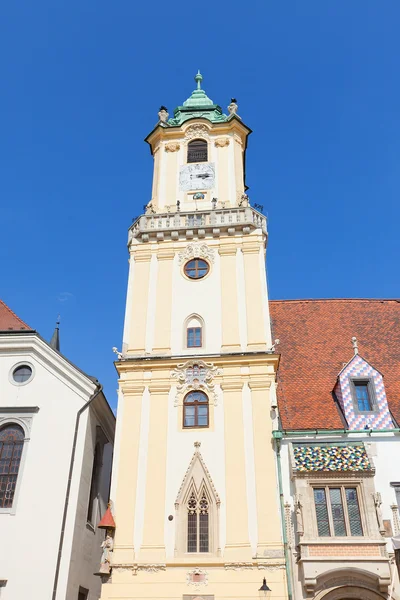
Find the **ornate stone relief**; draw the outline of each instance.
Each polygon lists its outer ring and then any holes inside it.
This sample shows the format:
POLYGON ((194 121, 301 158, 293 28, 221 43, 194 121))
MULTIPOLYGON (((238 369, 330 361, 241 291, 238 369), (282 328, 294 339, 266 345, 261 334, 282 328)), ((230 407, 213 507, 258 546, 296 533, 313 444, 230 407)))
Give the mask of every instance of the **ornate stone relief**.
POLYGON ((217 406, 218 398, 215 390, 214 377, 221 374, 221 371, 211 363, 206 363, 199 360, 191 360, 184 363, 178 364, 176 368, 171 372, 171 376, 177 380, 177 392, 174 405, 178 407, 180 399, 183 395, 192 390, 201 390, 205 392, 214 403, 214 406, 217 406))
POLYGON ((244 570, 253 569, 254 567, 253 563, 251 562, 234 562, 230 563, 225 563, 224 568, 225 566, 225 570, 233 570, 237 571, 244 570))
POLYGON ((215 139, 215 146, 218 147, 224 147, 229 145, 230 144, 230 140, 229 137, 220 137, 215 139))
POLYGON ((168 152, 175 152, 179 150, 180 148, 180 144, 176 142, 170 142, 165 144, 165 151, 168 152))
POLYGON ((166 564, 164 563, 157 563, 153 564, 138 564, 137 566, 137 570, 140 571, 145 571, 151 573, 155 573, 161 571, 166 571, 166 564))
POLYGON ((257 567, 258 567, 259 570, 264 570, 273 571, 278 570, 285 569, 285 565, 284 563, 280 564, 270 564, 258 563, 257 567))
POLYGON ((210 248, 206 243, 191 243, 186 246, 179 254, 179 263, 180 265, 184 263, 189 260, 196 258, 202 258, 207 260, 212 263, 214 262, 215 253, 214 249, 210 248))
POLYGON ((196 591, 202 586, 208 585, 208 572, 200 569, 196 568, 187 572, 186 576, 187 586, 193 586, 196 591))
POLYGON ((188 128, 185 132, 185 139, 189 140, 192 139, 199 138, 197 137, 208 138, 209 136, 209 130, 207 126, 203 124, 193 124, 192 126, 188 127, 188 128))
POLYGON ((400 524, 398 508, 397 504, 392 504, 391 507, 393 518, 393 530, 395 535, 396 535, 400 533, 400 524))

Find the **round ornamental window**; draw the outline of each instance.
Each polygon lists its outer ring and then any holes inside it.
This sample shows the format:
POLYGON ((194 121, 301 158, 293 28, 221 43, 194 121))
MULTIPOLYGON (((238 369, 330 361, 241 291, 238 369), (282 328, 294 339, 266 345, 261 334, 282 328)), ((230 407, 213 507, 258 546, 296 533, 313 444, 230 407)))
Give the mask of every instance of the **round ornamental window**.
POLYGON ((185 275, 191 279, 200 279, 204 277, 209 271, 209 264, 205 260, 199 259, 193 259, 186 263, 184 269, 185 275))
POLYGON ((28 365, 19 365, 13 370, 12 377, 15 383, 26 383, 31 379, 33 372, 32 373, 32 368, 28 365))

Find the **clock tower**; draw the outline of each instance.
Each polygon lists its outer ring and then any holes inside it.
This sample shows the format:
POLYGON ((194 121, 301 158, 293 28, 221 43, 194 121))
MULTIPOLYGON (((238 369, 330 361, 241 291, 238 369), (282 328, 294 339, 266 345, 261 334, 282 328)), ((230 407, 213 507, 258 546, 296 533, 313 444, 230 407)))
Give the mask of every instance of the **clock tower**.
POLYGON ((158 123, 146 139, 154 159, 152 195, 144 213, 130 226, 128 244, 130 263, 122 351, 116 364, 119 375, 119 393, 116 446, 111 494, 116 530, 109 575, 103 575, 102 600, 160 598, 182 600, 256 597, 265 576, 273 598, 286 598, 285 566, 272 436, 272 420, 276 408, 275 381, 278 359, 271 341, 265 263, 267 232, 265 216, 250 205, 245 183, 245 161, 248 136, 251 132, 239 116, 236 100, 232 98, 227 114, 204 93, 201 73, 196 74, 196 88, 170 119, 166 107, 160 107, 158 123))

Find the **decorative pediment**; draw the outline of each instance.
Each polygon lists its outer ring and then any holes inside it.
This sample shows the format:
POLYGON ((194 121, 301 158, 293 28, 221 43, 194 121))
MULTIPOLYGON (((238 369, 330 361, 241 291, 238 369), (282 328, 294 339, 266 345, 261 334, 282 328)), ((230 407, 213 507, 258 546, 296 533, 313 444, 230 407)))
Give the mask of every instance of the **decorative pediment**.
POLYGON ((171 376, 177 380, 177 391, 174 405, 178 406, 181 399, 187 392, 194 390, 199 390, 204 391, 213 402, 216 407, 218 399, 215 389, 214 378, 221 374, 220 370, 211 363, 207 363, 199 360, 190 360, 186 362, 178 364, 176 368, 171 372, 171 376))
POLYGON ((220 504, 220 499, 214 485, 210 474, 202 456, 199 450, 200 446, 200 442, 195 442, 195 450, 178 492, 175 504, 177 506, 183 502, 189 491, 193 486, 198 490, 200 490, 204 484, 208 493, 217 506, 220 504))
POLYGON ((191 125, 186 129, 185 134, 185 139, 189 140, 199 138, 208 138, 209 136, 209 127, 207 127, 207 125, 201 123, 197 123, 192 125, 191 125))

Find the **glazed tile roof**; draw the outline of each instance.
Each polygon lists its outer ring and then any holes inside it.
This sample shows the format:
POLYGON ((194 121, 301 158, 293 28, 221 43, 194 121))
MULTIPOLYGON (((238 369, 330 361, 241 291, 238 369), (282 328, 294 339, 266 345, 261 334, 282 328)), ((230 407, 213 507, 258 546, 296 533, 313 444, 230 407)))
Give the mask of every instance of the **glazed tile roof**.
POLYGON ((360 355, 382 374, 390 410, 396 421, 400 424, 400 300, 388 300, 331 299, 325 300, 270 301, 273 337, 281 340, 277 348, 281 355, 278 377, 278 401, 283 429, 341 429, 347 427, 333 398, 332 392, 341 369, 353 356, 351 337, 357 336, 360 355))
POLYGON ((338 446, 328 445, 300 445, 294 444, 293 451, 295 463, 295 470, 299 472, 320 471, 326 472, 341 471, 371 471, 372 468, 363 444, 355 445, 338 446))
POLYGON ((1 299, 0 301, 0 331, 6 331, 15 330, 19 331, 23 330, 32 331, 32 329, 15 314, 1 299))

